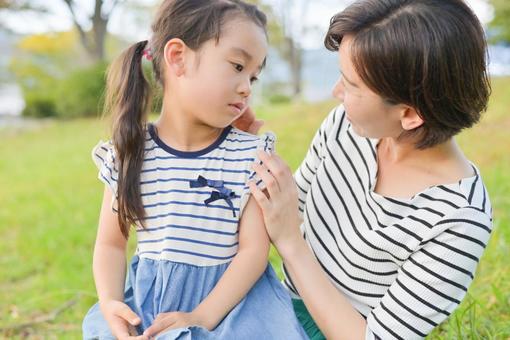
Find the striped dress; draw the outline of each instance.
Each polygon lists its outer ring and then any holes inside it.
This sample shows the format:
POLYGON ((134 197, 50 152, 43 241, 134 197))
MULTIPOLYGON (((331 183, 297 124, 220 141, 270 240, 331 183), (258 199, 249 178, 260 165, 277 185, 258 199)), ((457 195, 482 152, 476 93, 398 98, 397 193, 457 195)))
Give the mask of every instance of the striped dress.
MULTIPOLYGON (((475 175, 457 182, 429 187, 408 199, 385 197, 374 192, 377 176, 376 148, 378 141, 357 136, 346 119, 344 110, 341 105, 330 113, 315 136, 305 159, 295 174, 299 193, 300 209, 303 215, 302 233, 329 279, 334 285, 367 320, 366 339, 416 339, 424 337, 451 314, 463 299, 472 280, 478 263, 488 242, 492 230, 491 205, 479 172, 473 164, 475 175)), ((286 287, 297 297, 298 293, 284 267, 286 287)))
MULTIPOLYGON (((256 150, 272 150, 274 146, 274 136, 268 132, 260 138, 228 126, 215 142, 205 149, 194 152, 184 152, 171 148, 160 139, 154 126, 149 124, 146 135, 145 154, 140 181, 142 201, 146 213, 145 228, 136 227, 137 248, 129 269, 129 277, 126 284, 125 301, 143 320, 138 330, 140 333, 150 326, 158 314, 173 311, 191 312, 212 290, 238 251, 239 221, 250 195, 247 181, 251 179, 262 185, 251 168, 253 163, 257 161, 256 150)), ((269 264, 267 269, 245 297, 212 332, 198 326, 178 329, 165 333, 159 339, 306 339, 305 333, 294 315, 289 295, 279 281, 269 264)), ((93 158, 99 169, 99 179, 111 188, 112 192, 117 196, 118 167, 114 148, 111 142, 101 142, 92 151, 93 158)), ((83 328, 85 339, 113 338, 96 304, 85 317, 83 328)), ((117 211, 117 202, 115 198, 112 209, 117 211)))

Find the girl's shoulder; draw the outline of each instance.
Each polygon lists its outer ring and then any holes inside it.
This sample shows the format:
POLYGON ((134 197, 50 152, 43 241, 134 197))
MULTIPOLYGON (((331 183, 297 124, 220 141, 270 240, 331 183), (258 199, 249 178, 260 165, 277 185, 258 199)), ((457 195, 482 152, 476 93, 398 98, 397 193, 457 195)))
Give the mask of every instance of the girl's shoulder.
POLYGON ((274 133, 269 131, 258 135, 251 134, 247 132, 240 130, 236 128, 231 128, 231 129, 225 140, 225 150, 232 152, 246 152, 254 153, 258 150, 262 150, 270 152, 274 151, 275 147, 276 137, 274 133))

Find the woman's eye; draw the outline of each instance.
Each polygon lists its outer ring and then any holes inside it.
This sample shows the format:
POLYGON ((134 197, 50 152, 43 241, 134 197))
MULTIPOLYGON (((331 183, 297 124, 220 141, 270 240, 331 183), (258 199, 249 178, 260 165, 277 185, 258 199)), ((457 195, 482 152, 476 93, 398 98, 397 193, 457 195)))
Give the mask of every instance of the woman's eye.
POLYGON ((251 83, 253 83, 259 80, 257 77, 252 77, 250 80, 251 83))
POLYGON ((242 65, 235 63, 233 63, 233 65, 236 70, 236 71, 241 72, 243 71, 244 67, 242 65))

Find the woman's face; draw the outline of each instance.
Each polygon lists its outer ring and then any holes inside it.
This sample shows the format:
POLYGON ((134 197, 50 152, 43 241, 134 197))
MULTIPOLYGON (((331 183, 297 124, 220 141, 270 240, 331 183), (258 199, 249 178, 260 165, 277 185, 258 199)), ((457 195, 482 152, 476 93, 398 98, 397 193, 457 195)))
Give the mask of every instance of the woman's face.
POLYGON ((339 50, 339 61, 341 73, 340 77, 333 90, 333 95, 343 103, 346 113, 346 117, 352 125, 353 130, 360 136, 371 138, 398 137, 403 132, 401 121, 401 106, 397 105, 392 105, 385 102, 382 97, 375 93, 365 85, 357 73, 351 59, 351 45, 353 37, 349 35, 345 35, 342 39, 339 50))

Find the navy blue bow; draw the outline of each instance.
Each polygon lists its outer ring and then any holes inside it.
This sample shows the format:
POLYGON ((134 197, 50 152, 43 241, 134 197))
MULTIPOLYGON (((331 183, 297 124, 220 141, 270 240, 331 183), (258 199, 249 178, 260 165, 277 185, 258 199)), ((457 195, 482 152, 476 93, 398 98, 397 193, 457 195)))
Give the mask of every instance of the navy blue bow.
POLYGON ((217 200, 224 199, 228 205, 232 210, 234 218, 236 215, 234 206, 232 200, 235 196, 235 192, 229 189, 224 186, 224 181, 218 180, 211 180, 207 179, 200 175, 199 174, 197 180, 190 180, 190 187, 193 188, 206 187, 210 187, 215 189, 218 191, 212 191, 211 196, 203 202, 207 205, 217 200))

